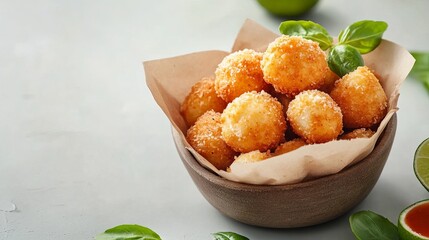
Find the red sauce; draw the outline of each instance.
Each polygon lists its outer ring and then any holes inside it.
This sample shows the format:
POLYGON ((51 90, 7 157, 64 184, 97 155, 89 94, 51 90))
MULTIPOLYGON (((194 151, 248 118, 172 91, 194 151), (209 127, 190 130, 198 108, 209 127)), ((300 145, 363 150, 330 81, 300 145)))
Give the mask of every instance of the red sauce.
POLYGON ((422 235, 422 236, 429 237, 429 202, 426 202, 410 210, 405 217, 405 222, 413 231, 418 233, 422 235))

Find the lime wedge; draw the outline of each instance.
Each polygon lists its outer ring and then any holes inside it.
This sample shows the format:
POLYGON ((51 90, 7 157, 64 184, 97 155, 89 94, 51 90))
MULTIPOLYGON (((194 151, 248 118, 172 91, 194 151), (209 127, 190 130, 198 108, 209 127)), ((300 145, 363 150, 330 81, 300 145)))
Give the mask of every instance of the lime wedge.
POLYGON ((429 191, 429 138, 428 138, 421 143, 417 149, 415 153, 414 160, 414 170, 415 174, 424 187, 429 191))
POLYGON ((402 211, 399 217, 398 224, 398 232, 402 240, 429 240, 429 199, 427 199, 416 203, 408 207, 402 211))

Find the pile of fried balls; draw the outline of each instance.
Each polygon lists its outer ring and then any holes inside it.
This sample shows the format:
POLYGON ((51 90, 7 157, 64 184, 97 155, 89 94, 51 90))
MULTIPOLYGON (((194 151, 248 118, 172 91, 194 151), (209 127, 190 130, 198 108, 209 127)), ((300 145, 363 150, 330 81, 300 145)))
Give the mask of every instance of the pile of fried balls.
POLYGON ((375 129, 387 113, 388 105, 387 97, 374 71, 365 66, 360 67, 341 78, 329 69, 326 59, 326 54, 317 43, 297 36, 282 35, 269 44, 265 52, 259 52, 249 49, 234 52, 225 57, 218 66, 213 76, 204 77, 193 86, 181 105, 180 111, 188 126, 186 137, 189 144, 201 155, 220 170, 227 170, 234 161, 248 163, 262 161, 274 156, 289 152, 307 144, 316 144, 341 139, 348 139, 373 136, 375 129))

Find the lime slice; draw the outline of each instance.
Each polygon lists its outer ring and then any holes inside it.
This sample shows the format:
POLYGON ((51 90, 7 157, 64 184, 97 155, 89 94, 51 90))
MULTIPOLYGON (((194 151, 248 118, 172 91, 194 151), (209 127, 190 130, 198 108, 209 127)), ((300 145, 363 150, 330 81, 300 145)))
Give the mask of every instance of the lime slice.
POLYGON ((408 207, 402 211, 399 217, 398 224, 398 231, 401 239, 406 240, 429 240, 429 199, 427 199, 416 203, 408 207))
POLYGON ((427 190, 429 191, 429 138, 428 138, 421 143, 417 149, 415 153, 414 160, 414 171, 418 179, 427 190))

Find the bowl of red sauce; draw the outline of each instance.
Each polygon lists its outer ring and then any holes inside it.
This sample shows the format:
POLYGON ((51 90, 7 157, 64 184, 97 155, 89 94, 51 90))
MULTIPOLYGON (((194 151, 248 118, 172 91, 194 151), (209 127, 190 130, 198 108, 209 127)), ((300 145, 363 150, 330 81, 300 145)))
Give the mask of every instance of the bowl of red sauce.
POLYGON ((399 233, 402 239, 429 239, 429 199, 424 200, 414 204, 405 209, 400 215, 399 220, 399 233), (411 235, 417 236, 418 238, 412 236, 411 235))

